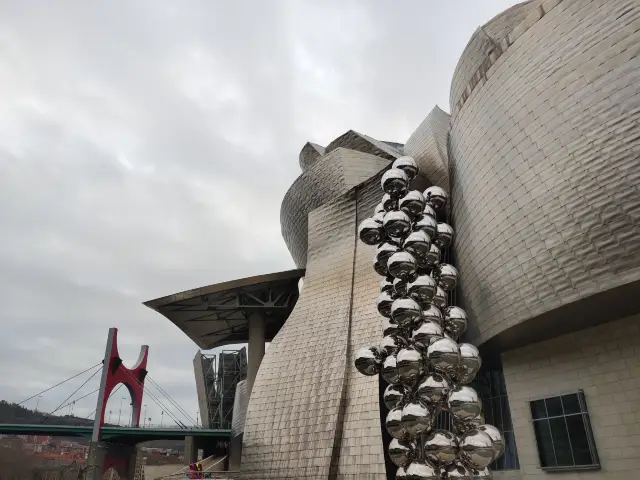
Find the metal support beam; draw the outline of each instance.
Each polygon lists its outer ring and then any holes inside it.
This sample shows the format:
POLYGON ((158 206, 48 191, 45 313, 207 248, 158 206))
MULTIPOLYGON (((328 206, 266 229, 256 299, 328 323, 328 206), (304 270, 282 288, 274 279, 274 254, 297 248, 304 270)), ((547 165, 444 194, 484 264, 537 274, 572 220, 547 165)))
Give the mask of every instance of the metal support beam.
POLYGON ((248 363, 247 374, 247 393, 250 396, 259 367, 265 352, 265 320, 259 312, 250 313, 249 319, 248 363))

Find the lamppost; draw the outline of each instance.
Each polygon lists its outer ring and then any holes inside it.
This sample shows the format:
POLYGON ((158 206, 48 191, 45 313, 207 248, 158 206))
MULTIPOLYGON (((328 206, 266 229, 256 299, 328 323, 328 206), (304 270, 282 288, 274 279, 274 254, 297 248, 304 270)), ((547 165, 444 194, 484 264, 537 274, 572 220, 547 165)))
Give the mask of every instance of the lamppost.
POLYGON ((121 401, 119 410, 118 425, 120 425, 121 420, 121 416, 122 404, 125 398, 126 397, 121 397, 121 401))
POLYGON ((109 410, 108 423, 112 422, 111 421, 111 418, 112 410, 109 410))
POLYGON ((163 427, 163 420, 164 412, 162 409, 161 414, 161 422, 160 426, 163 427))
POLYGON ((38 412, 38 408, 39 402, 42 396, 43 395, 39 395, 37 398, 37 402, 36 405, 35 410, 36 414, 38 412))
POLYGON ((145 426, 147 418, 146 416, 147 412, 147 406, 145 403, 144 407, 143 422, 143 427, 145 426))

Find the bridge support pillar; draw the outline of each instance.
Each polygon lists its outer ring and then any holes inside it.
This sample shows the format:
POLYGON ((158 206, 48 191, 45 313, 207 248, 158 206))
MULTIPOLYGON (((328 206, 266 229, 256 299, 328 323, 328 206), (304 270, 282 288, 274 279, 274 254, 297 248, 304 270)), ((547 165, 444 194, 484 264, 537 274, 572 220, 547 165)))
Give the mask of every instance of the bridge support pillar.
POLYGON ((137 456, 137 450, 135 446, 100 441, 90 443, 87 465, 92 467, 88 473, 87 479, 94 480, 102 480, 104 475, 110 468, 114 468, 118 474, 120 480, 134 480, 135 471, 137 456))
POLYGON ((249 317, 248 361, 247 372, 247 394, 250 396, 258 370, 265 353, 265 324, 263 316, 259 313, 252 313, 249 317))

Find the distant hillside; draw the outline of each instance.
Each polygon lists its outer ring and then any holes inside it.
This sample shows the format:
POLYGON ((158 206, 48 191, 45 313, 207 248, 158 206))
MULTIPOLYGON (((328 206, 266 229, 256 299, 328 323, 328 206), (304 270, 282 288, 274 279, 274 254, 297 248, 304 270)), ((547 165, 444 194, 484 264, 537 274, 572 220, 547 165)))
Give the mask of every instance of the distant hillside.
POLYGON ((0 400, 0 423, 15 424, 39 424, 44 423, 52 425, 68 425, 89 426, 93 425, 93 421, 85 418, 81 418, 69 415, 60 416, 54 415, 50 416, 42 412, 38 412, 28 409, 16 404, 0 400))

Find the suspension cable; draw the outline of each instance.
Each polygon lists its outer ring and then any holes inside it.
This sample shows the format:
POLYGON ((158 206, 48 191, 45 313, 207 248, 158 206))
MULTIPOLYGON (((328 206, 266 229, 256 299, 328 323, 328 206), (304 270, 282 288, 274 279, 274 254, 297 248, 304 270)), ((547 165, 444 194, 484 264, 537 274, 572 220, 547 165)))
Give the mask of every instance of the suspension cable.
POLYGON ((37 397, 42 394, 75 378, 85 373, 102 364, 102 361, 97 364, 77 374, 42 391, 16 404, 16 405, 20 405, 32 399, 37 397))
POLYGON ((159 384, 152 379, 148 374, 147 379, 164 395, 166 399, 174 405, 178 410, 180 412, 190 421, 194 422, 194 425, 197 425, 197 421, 192 418, 185 410, 185 409, 178 404, 167 392, 162 389, 159 384))
POLYGON ((99 391, 99 388, 94 390, 93 391, 88 393, 83 396, 72 401, 67 402, 66 404, 60 407, 60 409, 62 409, 68 406, 85 398, 90 395, 99 391))
POLYGON ((98 369, 69 396, 55 409, 50 413, 47 415, 43 421, 43 423, 45 422, 57 411, 74 395, 84 386, 97 374, 102 370, 98 369))
MULTIPOLYGON (((118 385, 112 393, 111 391, 110 397, 116 393, 120 388, 123 384, 118 384, 118 385)), ((84 418, 88 419, 93 415, 97 412, 97 408, 96 408, 91 413, 84 418)))
MULTIPOLYGON (((166 406, 160 402, 154 394, 147 388, 146 390, 149 395, 159 407, 163 409, 177 425, 182 427, 186 429, 188 427, 176 418, 166 406)), ((137 384, 142 386, 145 391, 145 385, 141 381, 136 378, 128 371, 124 370, 125 373, 137 384)))

